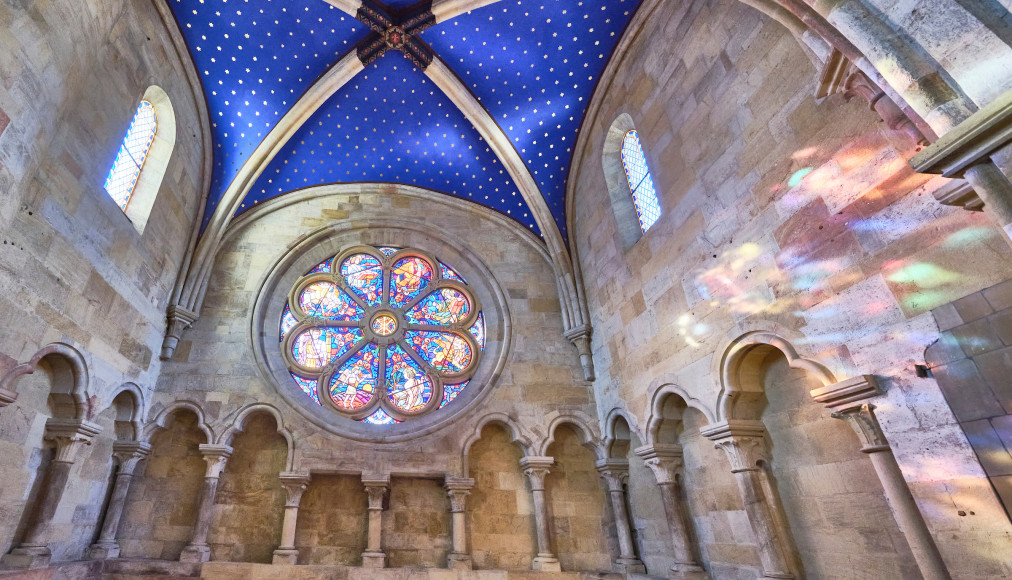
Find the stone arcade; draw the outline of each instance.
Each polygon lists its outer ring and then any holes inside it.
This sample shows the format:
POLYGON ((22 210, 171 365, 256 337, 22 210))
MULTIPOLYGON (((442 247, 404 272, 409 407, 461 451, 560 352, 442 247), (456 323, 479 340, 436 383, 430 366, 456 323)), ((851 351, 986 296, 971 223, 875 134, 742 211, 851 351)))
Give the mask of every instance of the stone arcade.
POLYGON ((1012 577, 1012 1, 1006 0, 242 0, 0 0, 0 579, 542 579, 995 579, 1012 577))

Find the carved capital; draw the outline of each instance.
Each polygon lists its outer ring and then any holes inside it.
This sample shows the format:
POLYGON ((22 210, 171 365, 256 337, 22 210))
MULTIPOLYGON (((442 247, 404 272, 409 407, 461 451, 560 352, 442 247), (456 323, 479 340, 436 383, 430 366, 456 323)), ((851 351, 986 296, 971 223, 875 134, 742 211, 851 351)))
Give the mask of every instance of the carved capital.
POLYGON ((866 453, 873 453, 890 450, 889 444, 874 413, 874 405, 867 403, 851 406, 836 412, 832 413, 832 417, 847 421, 857 434, 862 444, 862 451, 866 453))
POLYGON ((167 323, 166 335, 163 341, 162 350, 160 357, 163 360, 169 360, 172 356, 180 338, 184 330, 189 328, 198 317, 197 313, 177 304, 170 304, 167 310, 167 323))
POLYGON ((715 443, 715 447, 724 451, 727 455, 733 473, 758 470, 759 462, 769 462, 770 458, 765 427, 762 423, 757 421, 730 420, 701 429, 701 433, 715 443))
POLYGON ((231 456, 233 448, 227 445, 205 444, 200 444, 198 448, 207 465, 205 474, 205 478, 219 478, 227 463, 227 461, 231 456))
POLYGON ((286 507, 299 507, 302 495, 307 489, 310 482, 310 475, 301 473, 291 472, 282 472, 279 477, 287 495, 286 507))
POLYGON ((591 338, 592 330, 590 326, 585 325, 565 331, 564 335, 576 348, 578 352, 584 373, 585 380, 590 381, 595 380, 595 372, 591 350, 591 338))
POLYGON ((466 499, 470 494, 475 482, 472 478, 447 478, 444 485, 451 502, 451 511, 455 513, 460 513, 465 511, 466 507, 466 499))
POLYGON ((113 455, 117 460, 119 464, 119 468, 118 475, 132 475, 138 464, 150 454, 151 446, 148 442, 134 441, 123 441, 121 442, 115 442, 113 446, 113 455))
POLYGON ((554 463, 554 458, 542 456, 529 456, 521 459, 520 464, 529 480, 531 485, 532 491, 537 491, 544 490, 544 483, 545 479, 550 472, 550 468, 554 463))
POLYGON ((629 475, 629 464, 627 460, 623 459, 605 459, 596 461, 596 467, 601 477, 605 480, 609 492, 620 492, 624 491, 623 484, 628 481, 629 475))
POLYGON ((645 464, 653 473, 658 485, 675 483, 675 477, 677 473, 683 466, 683 453, 680 445, 664 444, 656 444, 639 447, 634 452, 643 459, 645 464))
POLYGON ((362 481, 368 496, 368 510, 382 510, 385 497, 389 488, 389 475, 380 476, 362 475, 362 481))
POLYGON ((55 442, 56 448, 56 455, 53 461, 67 463, 73 463, 80 448, 91 444, 94 436, 101 432, 102 426, 83 420, 75 419, 60 419, 50 418, 46 424, 44 439, 55 442))

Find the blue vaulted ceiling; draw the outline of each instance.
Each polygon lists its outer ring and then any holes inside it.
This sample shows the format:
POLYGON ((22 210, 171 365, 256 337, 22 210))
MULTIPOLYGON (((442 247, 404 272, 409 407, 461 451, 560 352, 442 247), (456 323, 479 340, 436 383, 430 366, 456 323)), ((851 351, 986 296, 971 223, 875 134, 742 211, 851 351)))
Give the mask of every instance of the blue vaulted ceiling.
MULTIPOLYGON (((590 96, 622 32, 641 0, 502 0, 428 28, 419 36, 460 78, 499 125, 528 167, 565 237, 564 196, 573 149, 590 96)), ((398 52, 389 51, 327 101, 284 147, 242 201, 238 213, 274 197, 320 183, 377 182, 409 183, 478 202, 510 216, 537 232, 532 213, 501 163, 473 127, 422 71, 398 52)), ((264 137, 319 76, 373 33, 363 22, 321 0, 169 0, 202 79, 212 123, 214 170, 204 221, 205 226, 235 174, 264 137)), ((417 0, 390 0, 384 4, 390 12, 421 5, 417 0)))

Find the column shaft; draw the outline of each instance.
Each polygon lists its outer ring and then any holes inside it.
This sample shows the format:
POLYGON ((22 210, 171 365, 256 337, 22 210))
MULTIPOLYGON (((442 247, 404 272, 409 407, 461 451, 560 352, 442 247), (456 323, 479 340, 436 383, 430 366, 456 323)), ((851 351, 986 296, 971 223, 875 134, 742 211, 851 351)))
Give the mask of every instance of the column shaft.
POLYGON ((281 541, 280 547, 273 552, 272 564, 289 564, 293 565, 297 563, 299 553, 295 546, 298 512, 302 496, 308 487, 310 480, 310 475, 288 472, 280 473, 280 478, 286 492, 286 501, 283 518, 281 541))
POLYGON ((363 567, 378 568, 385 567, 386 556, 382 549, 382 516, 384 499, 388 491, 389 485, 389 476, 371 477, 363 476, 362 480, 368 496, 368 508, 369 516, 368 525, 367 548, 362 555, 363 567))
POLYGON ((95 560, 101 560, 119 557, 120 549, 117 539, 117 534, 136 467, 150 452, 150 444, 142 442, 130 441, 114 443, 113 452, 118 461, 118 466, 109 503, 107 507, 99 540, 88 549, 88 558, 95 560))
POLYGON ((549 521, 547 509, 547 499, 544 483, 549 471, 550 466, 554 464, 554 459, 550 457, 537 457, 529 456, 520 460, 531 486, 538 543, 538 553, 532 564, 532 568, 537 571, 562 571, 558 560, 552 551, 550 541, 549 521))
POLYGON ((44 476, 39 496, 36 501, 33 517, 29 521, 21 547, 46 547, 48 543, 46 539, 49 525, 55 513, 66 487, 73 462, 55 460, 50 463, 44 476))
POLYGON ((448 558, 448 568, 458 570, 470 570, 472 566, 472 560, 467 548, 466 519, 466 499, 474 485, 474 479, 466 478, 453 478, 447 477, 444 486, 449 497, 452 516, 452 551, 448 558))
POLYGON ((674 482, 668 482, 659 485, 666 517, 672 534, 673 554, 676 562, 698 566, 691 545, 689 532, 686 525, 686 519, 676 486, 674 482))
POLYGON ((179 559, 183 562, 207 562, 210 558, 210 550, 207 540, 213 516, 213 508, 220 476, 232 452, 232 448, 225 445, 200 444, 199 449, 207 465, 204 481, 198 505, 198 511, 190 542, 183 550, 179 559))

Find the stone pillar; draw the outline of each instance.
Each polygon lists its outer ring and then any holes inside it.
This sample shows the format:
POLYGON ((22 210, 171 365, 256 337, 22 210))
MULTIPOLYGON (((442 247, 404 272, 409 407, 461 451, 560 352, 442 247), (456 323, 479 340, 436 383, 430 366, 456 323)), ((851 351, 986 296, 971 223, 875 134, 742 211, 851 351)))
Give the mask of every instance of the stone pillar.
POLYGON ((45 472, 37 499, 32 508, 32 516, 29 518, 23 541, 0 561, 5 568, 21 569, 47 567, 51 558, 51 552, 48 546, 48 528, 55 514, 69 479, 69 475, 80 449, 91 444, 92 439, 101 431, 101 427, 88 421, 76 419, 58 419, 52 418, 47 421, 44 439, 55 442, 55 456, 45 472))
POLYGON ((606 482, 616 527, 620 551, 619 557, 614 563, 614 567, 617 572, 628 573, 646 573, 645 565, 636 557, 630 526, 629 515, 626 506, 626 493, 623 485, 629 478, 628 461, 624 459, 605 459, 597 461, 596 466, 599 473, 606 482))
POLYGON ((549 521, 547 507, 547 501, 544 482, 555 460, 551 457, 535 456, 529 456, 521 459, 520 464, 531 485, 538 542, 538 554, 534 559, 532 567, 534 571, 557 572, 562 570, 559 561, 552 551, 550 542, 549 521))
POLYGON ((740 491, 746 513, 755 536, 763 570, 763 578, 795 579, 794 564, 796 556, 785 524, 779 516, 782 511, 778 497, 771 493, 771 487, 766 484, 761 462, 768 464, 770 460, 764 424, 757 421, 730 420, 704 428, 701 432, 727 454, 740 491))
POLYGON ((149 455, 151 448, 149 443, 137 441, 114 442, 113 455, 117 460, 118 466, 109 503, 106 509, 105 517, 99 540, 89 548, 88 557, 93 560, 102 560, 120 557, 120 547, 116 539, 118 529, 125 506, 126 500, 136 467, 149 455))
POLYGON ((452 516, 452 551, 448 558, 448 568, 454 570, 472 570, 472 560, 467 548, 466 525, 466 499, 474 485, 474 479, 468 478, 453 478, 447 477, 444 486, 450 499, 452 516))
POLYGON ((197 520, 194 525, 191 541, 183 550, 180 558, 180 562, 207 562, 210 558, 210 548, 207 543, 207 538, 212 520, 214 502, 220 476, 233 450, 230 446, 213 444, 200 444, 199 449, 207 465, 202 493, 199 500, 197 520))
POLYGON ((950 576, 923 518, 918 508, 874 413, 875 407, 867 401, 871 398, 882 394, 873 377, 867 375, 850 379, 822 388, 811 391, 813 398, 833 411, 832 416, 846 421, 853 427, 862 443, 861 451, 868 455, 882 484, 887 501, 899 528, 906 538, 924 580, 950 580, 950 576))
POLYGON ((298 511, 302 495, 306 491, 311 477, 307 474, 284 472, 279 475, 286 492, 286 500, 283 523, 281 543, 280 547, 273 552, 272 564, 296 564, 299 553, 295 546, 295 539, 298 511))
POLYGON ((699 563, 691 540, 688 510, 681 498, 676 475, 683 465, 683 454, 680 446, 669 444, 656 444, 636 448, 635 453, 643 459, 646 465, 653 473, 660 491, 667 521, 672 535, 673 551, 675 563, 669 571, 669 578, 673 580, 707 580, 709 576, 699 563))
POLYGON ((382 514, 384 507, 384 500, 389 488, 389 475, 383 476, 369 476, 363 475, 362 481, 368 496, 368 507, 369 515, 367 549, 362 555, 362 566, 368 568, 384 568, 386 556, 382 549, 382 514))

